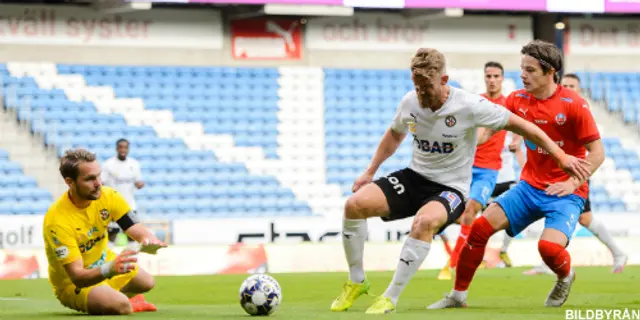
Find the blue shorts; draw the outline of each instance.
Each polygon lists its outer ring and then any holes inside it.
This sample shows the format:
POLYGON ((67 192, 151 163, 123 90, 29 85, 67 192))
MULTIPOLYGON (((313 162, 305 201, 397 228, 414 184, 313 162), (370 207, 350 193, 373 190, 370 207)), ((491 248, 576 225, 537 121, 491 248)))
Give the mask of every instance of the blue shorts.
POLYGON ((488 169, 476 167, 474 166, 472 169, 472 179, 469 198, 474 200, 484 206, 488 203, 488 201, 491 196, 496 185, 498 174, 497 170, 488 169))
POLYGON ((570 240, 574 231, 585 202, 583 198, 574 194, 563 197, 552 196, 546 195, 545 191, 537 189, 524 181, 520 181, 518 184, 497 198, 495 202, 501 206, 505 213, 510 225, 506 231, 509 236, 513 237, 518 234, 534 222, 544 217, 545 219, 545 228, 549 228, 558 230, 565 234, 570 240))

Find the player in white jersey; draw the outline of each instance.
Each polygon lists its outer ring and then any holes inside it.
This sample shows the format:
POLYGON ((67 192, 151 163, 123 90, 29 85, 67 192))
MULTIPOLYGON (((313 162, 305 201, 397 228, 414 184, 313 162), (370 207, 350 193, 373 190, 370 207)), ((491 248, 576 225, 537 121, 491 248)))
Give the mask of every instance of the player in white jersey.
MULTIPOLYGON (((621 273, 623 270, 628 260, 628 255, 622 251, 610 234, 603 223, 595 219, 591 207, 590 198, 587 198, 582 212, 578 220, 579 224, 586 228, 600 240, 604 244, 605 244, 612 254, 613 260, 612 273, 621 273)), ((568 73, 562 77, 561 85, 565 87, 573 90, 582 96, 580 83, 580 79, 576 74, 568 73)), ((535 266, 531 269, 524 272, 525 275, 548 274, 554 274, 546 264, 542 263, 539 266, 535 266)))
MULTIPOLYGON (((138 161, 128 156, 129 150, 129 142, 125 139, 119 139, 116 143, 116 147, 117 155, 104 162, 102 169, 102 174, 101 178, 104 185, 110 186, 120 193, 130 206, 133 214, 137 214, 137 205, 135 199, 135 191, 144 187, 145 184, 142 177, 140 165, 138 161)), ((109 241, 113 246, 117 235, 121 230, 117 224, 111 224, 108 229, 109 241)), ((134 239, 128 238, 129 243, 134 239)))
POLYGON ((370 287, 363 268, 363 256, 365 240, 367 236, 367 218, 381 217, 384 222, 415 216, 410 233, 401 251, 395 274, 385 293, 377 298, 371 307, 367 310, 367 314, 384 314, 394 311, 400 294, 427 256, 434 235, 459 218, 464 209, 465 199, 469 194, 475 150, 478 143, 478 128, 485 127, 496 130, 507 129, 532 140, 553 156, 564 170, 575 176, 586 177, 585 161, 567 155, 538 127, 480 96, 448 85, 444 55, 436 50, 420 48, 411 60, 412 80, 416 89, 406 94, 402 99, 389 129, 385 132, 369 167, 355 182, 353 188, 355 194, 348 199, 345 206, 342 235, 346 259, 350 269, 349 280, 331 306, 332 311, 346 311, 359 296, 368 292, 370 287), (409 132, 413 136, 414 146, 412 159, 408 168, 393 173, 371 183, 376 171, 383 162, 394 153, 409 132))

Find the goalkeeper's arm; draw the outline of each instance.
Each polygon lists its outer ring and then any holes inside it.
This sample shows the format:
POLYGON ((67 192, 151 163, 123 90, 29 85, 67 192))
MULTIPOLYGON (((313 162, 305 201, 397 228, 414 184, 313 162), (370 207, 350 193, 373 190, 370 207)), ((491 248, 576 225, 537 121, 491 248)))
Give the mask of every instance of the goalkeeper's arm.
POLYGON ((106 262, 102 266, 88 269, 84 268, 82 259, 79 259, 73 262, 64 265, 65 270, 74 285, 79 288, 89 287, 97 284, 116 275, 126 273, 134 269, 137 258, 134 256, 135 252, 129 251, 124 251, 113 260, 106 262))
POLYGON ((117 222, 122 230, 131 238, 140 243, 139 251, 152 254, 156 253, 158 249, 163 248, 168 246, 161 241, 146 227, 142 224, 132 218, 129 214, 125 214, 122 218, 120 218, 117 222))

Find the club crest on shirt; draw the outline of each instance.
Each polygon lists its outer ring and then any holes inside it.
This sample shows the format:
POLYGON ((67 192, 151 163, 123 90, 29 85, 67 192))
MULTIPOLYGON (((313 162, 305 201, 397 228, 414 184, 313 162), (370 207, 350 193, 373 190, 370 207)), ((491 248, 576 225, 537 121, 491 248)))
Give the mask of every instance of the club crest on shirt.
POLYGON ((566 122, 567 118, 566 117, 563 113, 559 113, 555 116, 555 120, 558 125, 562 125, 566 122))
POLYGON ((445 119, 445 123, 447 127, 452 127, 456 125, 457 121, 455 117, 453 116, 447 116, 445 119))
POLYGON ((109 217, 109 212, 105 209, 101 209, 100 211, 100 215, 102 219, 103 220, 107 220, 109 217))

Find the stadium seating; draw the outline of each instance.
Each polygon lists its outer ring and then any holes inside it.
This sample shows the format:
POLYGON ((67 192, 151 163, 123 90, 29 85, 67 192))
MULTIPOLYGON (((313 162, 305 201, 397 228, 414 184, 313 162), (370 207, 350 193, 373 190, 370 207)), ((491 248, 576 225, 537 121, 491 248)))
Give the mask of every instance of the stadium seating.
MULTIPOLYGON (((393 117, 398 101, 412 86, 406 70, 299 69, 150 67, 34 64, 0 65, 6 107, 17 109, 18 118, 31 123, 33 132, 44 136, 46 143, 57 147, 60 154, 70 146, 84 146, 98 153, 101 161, 115 154, 115 140, 124 137, 131 141, 131 156, 140 160, 148 186, 139 193, 141 211, 153 216, 171 218, 189 216, 205 217, 303 215, 340 210, 345 196, 349 196, 352 182, 368 163, 382 135, 393 117)), ((595 211, 627 211, 639 208, 640 161, 636 152, 622 147, 619 138, 606 138, 605 144, 609 157, 592 182, 592 204, 595 211), (622 199, 614 198, 611 194, 622 194, 622 199)), ((453 85, 479 93, 484 86, 478 70, 450 70, 453 85)), ((406 166, 411 156, 411 139, 406 139, 396 154, 383 165, 378 176, 406 166)), ((505 88, 507 92, 519 87, 518 72, 505 72, 505 88)))
POLYGON ((636 73, 610 72, 584 72, 576 74, 580 76, 584 87, 590 92, 593 99, 606 102, 607 107, 610 112, 617 114, 627 123, 638 125, 640 118, 640 93, 636 90, 640 84, 640 74, 636 73))
MULTIPOLYGON (((98 111, 90 96, 94 92, 100 97, 105 91, 77 90, 80 96, 73 97, 74 88, 82 88, 81 82, 57 77, 43 66, 37 64, 12 70, 13 74, 9 75, 7 68, 2 69, 5 89, 5 106, 17 109, 19 119, 30 121, 34 132, 44 135, 47 143, 58 147, 60 155, 70 147, 82 146, 95 151, 103 161, 115 154, 115 140, 124 137, 131 141, 131 156, 140 160, 147 185, 138 195, 142 213, 169 218, 177 216, 288 216, 312 215, 309 206, 295 198, 291 190, 282 186, 274 177, 250 174, 245 166, 240 163, 223 163, 217 160, 212 152, 205 150, 191 150, 181 138, 160 137, 154 126, 132 125, 121 114, 98 111), (68 81, 67 86, 56 81, 68 81), (26 74, 35 74, 41 76, 31 77, 26 74)), ((262 148, 272 148, 275 142, 277 106, 266 91, 251 91, 257 88, 241 87, 253 100, 234 100, 227 95, 228 91, 206 91, 204 84, 199 83, 198 92, 181 89, 177 91, 165 90, 152 80, 171 79, 181 76, 186 69, 176 68, 177 74, 152 75, 144 80, 133 79, 139 70, 122 68, 128 77, 112 80, 115 84, 128 78, 127 87, 116 87, 119 94, 127 96, 131 94, 133 85, 138 83, 150 85, 155 95, 149 95, 153 107, 166 106, 173 108, 169 114, 187 120, 201 115, 205 124, 211 131, 226 130, 248 143, 259 143, 262 148), (206 110, 202 102, 204 98, 224 104, 215 106, 215 110, 206 110)), ((128 104, 126 100, 114 100, 106 95, 102 101, 128 104)), ((78 67, 77 71, 87 70, 90 81, 95 81, 89 68, 78 67)), ((134 111, 132 117, 143 117, 147 114, 134 111)), ((276 92, 277 81, 274 86, 262 86, 276 92)), ((168 86, 172 88, 180 85, 172 82, 168 86)), ((265 71, 262 75, 269 78, 269 72, 265 71)), ((104 69, 94 69, 100 74, 104 69)), ((221 83, 211 80, 216 86, 221 83)), ((117 108, 121 105, 107 106, 117 108)))
POLYGON ((0 148, 0 214, 44 214, 51 203, 52 197, 49 192, 38 187, 34 178, 25 175, 21 166, 17 163, 10 161, 8 153, 4 150, 0 148))

